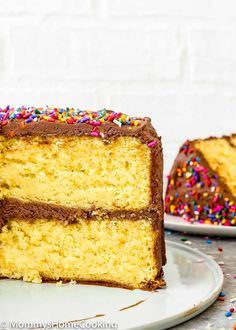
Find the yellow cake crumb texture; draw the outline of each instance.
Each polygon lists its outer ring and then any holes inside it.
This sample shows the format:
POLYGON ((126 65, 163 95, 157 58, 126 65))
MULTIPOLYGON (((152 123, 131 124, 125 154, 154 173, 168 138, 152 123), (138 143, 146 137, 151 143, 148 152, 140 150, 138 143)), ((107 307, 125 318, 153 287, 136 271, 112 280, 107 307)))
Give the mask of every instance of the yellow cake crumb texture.
MULTIPOLYGON (((236 149, 229 143, 227 139, 223 138, 219 138, 215 139, 203 140, 198 140, 194 142, 194 147, 202 153, 212 169, 226 182, 232 194, 236 196, 236 149)), ((232 140, 235 141, 233 138, 232 136, 232 140)))
POLYGON ((150 148, 141 142, 138 138, 125 136, 114 139, 105 144, 100 138, 84 136, 62 137, 36 137, 14 138, 8 139, 0 135, 0 199, 9 198, 14 198, 25 201, 36 201, 84 209, 88 209, 94 206, 110 210, 120 209, 125 210, 139 210, 147 207, 151 202, 150 174, 151 158, 150 148))
POLYGON ((65 279, 75 281, 102 281, 120 283, 120 285, 141 288, 145 287, 149 281, 155 281, 161 266, 157 265, 155 248, 158 237, 158 232, 153 230, 153 226, 150 220, 140 220, 134 221, 126 219, 106 219, 88 220, 78 219, 76 223, 66 225, 54 220, 37 219, 31 222, 17 219, 9 220, 0 233, 0 276, 17 279, 23 278, 23 280, 37 283, 41 283, 44 278, 58 281, 65 279))

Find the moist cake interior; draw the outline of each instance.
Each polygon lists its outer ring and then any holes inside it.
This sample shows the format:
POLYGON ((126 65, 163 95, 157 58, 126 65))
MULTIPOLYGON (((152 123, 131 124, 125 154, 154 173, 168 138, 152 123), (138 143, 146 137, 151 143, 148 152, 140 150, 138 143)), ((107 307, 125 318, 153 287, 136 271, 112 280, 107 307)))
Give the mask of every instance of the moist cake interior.
POLYGON ((150 149, 137 138, 133 137, 121 137, 105 143, 100 139, 88 137, 30 137, 18 139, 14 138, 10 139, 0 136, 0 199, 9 198, 15 198, 25 201, 36 201, 86 209, 93 207, 114 210, 120 209, 127 210, 139 210, 149 206, 151 201, 150 180, 150 149))
MULTIPOLYGON (((236 196, 236 147, 230 143, 228 139, 218 138, 219 139, 197 140, 193 144, 197 151, 200 151, 204 156, 212 170, 218 174, 227 184, 232 194, 236 196)), ((232 141, 235 141, 236 139, 232 137, 232 141)))
POLYGON ((66 225, 53 220, 36 219, 32 222, 14 219, 8 222, 2 229, 0 236, 1 246, 0 255, 1 275, 10 278, 23 278, 24 280, 39 283, 44 279, 58 280, 62 279, 73 280, 118 283, 128 287, 145 285, 150 280, 155 281, 159 266, 156 262, 155 250, 158 233, 153 230, 152 223, 148 220, 140 220, 136 221, 124 219, 108 219, 104 218, 93 220, 78 219, 75 223, 66 225))

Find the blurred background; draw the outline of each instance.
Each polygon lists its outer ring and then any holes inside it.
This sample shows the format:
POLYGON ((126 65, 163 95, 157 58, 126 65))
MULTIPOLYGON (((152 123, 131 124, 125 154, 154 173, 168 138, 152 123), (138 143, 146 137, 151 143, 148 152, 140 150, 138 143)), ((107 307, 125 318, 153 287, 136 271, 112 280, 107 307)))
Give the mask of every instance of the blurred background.
POLYGON ((236 0, 198 0, 80 0, 0 0, 0 90, 1 106, 8 105, 78 107, 82 109, 96 109, 107 108, 133 115, 152 116, 155 127, 163 139, 165 159, 165 174, 169 170, 180 145, 186 139, 233 133, 236 129, 236 0))

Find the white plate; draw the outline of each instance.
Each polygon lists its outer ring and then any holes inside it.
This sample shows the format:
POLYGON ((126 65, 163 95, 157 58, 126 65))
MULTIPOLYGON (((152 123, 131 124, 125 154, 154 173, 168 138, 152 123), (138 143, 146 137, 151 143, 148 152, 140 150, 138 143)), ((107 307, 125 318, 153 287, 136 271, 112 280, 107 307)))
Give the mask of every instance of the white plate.
POLYGON ((170 214, 165 214, 164 222, 166 230, 167 229, 188 233, 191 233, 198 234, 214 236, 221 236, 236 237, 236 226, 225 226, 201 224, 200 223, 192 224, 182 219, 181 217, 169 215, 170 214))
MULTIPOLYGON (((65 284, 60 287, 55 284, 39 284, 25 283, 21 281, 5 280, 0 280, 0 329, 6 328, 10 321, 29 322, 31 327, 38 322, 43 326, 45 322, 63 322, 92 318, 85 322, 110 322, 114 330, 114 323, 118 325, 118 329, 166 329, 189 319, 202 312, 216 300, 223 284, 223 277, 221 269, 212 259, 198 251, 177 243, 167 242, 167 249, 168 263, 164 270, 168 288, 152 292, 137 290, 132 291, 124 289, 96 286, 65 284), (105 317, 94 318, 97 314, 105 314, 105 317), (120 310, 133 304, 138 304, 122 311, 120 310)), ((70 327, 74 326, 78 328, 78 323, 71 323, 70 327)))

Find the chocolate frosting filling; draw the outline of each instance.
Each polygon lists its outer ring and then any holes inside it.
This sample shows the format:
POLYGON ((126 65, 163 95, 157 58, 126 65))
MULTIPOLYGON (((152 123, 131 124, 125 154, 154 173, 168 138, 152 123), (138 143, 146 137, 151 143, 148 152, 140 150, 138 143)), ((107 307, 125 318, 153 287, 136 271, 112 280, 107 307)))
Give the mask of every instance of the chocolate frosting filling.
POLYGON ((36 219, 40 219, 57 220, 63 223, 70 224, 76 222, 80 218, 87 220, 95 220, 99 218, 110 218, 127 219, 134 220, 145 219, 149 219, 155 222, 157 217, 159 221, 161 219, 162 213, 158 211, 153 210, 145 209, 138 211, 126 211, 124 210, 108 211, 104 209, 99 209, 95 208, 88 210, 84 210, 71 207, 67 207, 41 202, 36 202, 30 201, 26 202, 14 198, 6 199, 0 201, 0 207, 2 215, 3 222, 5 222, 9 219, 22 219, 32 221, 36 219))

